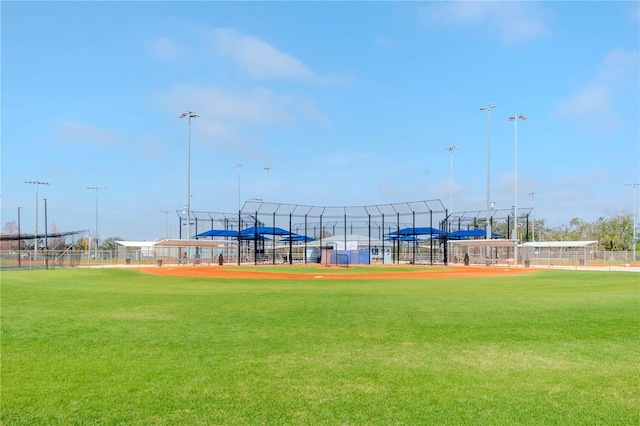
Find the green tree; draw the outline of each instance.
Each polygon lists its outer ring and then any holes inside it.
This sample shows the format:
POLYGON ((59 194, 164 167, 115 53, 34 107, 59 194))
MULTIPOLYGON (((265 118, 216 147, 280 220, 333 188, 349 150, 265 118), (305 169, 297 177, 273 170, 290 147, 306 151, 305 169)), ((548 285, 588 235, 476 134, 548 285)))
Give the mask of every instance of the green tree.
POLYGON ((100 250, 103 250, 116 251, 118 246, 116 242, 119 241, 123 241, 121 238, 117 237, 110 237, 104 240, 103 240, 99 247, 100 250))
POLYGON ((88 247, 88 238, 86 237, 84 237, 79 239, 74 243, 73 248, 75 250, 84 250, 86 251, 88 247))
POLYGON ((625 250, 632 250, 633 230, 633 222, 631 214, 619 214, 607 220, 600 218, 597 223, 596 232, 598 236, 598 240, 601 248, 614 251, 625 250))

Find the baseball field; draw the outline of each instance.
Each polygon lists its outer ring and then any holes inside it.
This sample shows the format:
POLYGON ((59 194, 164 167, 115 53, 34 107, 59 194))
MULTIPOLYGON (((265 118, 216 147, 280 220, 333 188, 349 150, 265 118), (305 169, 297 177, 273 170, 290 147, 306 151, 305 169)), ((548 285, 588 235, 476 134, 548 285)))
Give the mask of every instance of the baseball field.
POLYGON ((303 425, 387 425, 391 424, 504 425, 564 425, 573 424, 628 425, 640 423, 640 275, 628 272, 398 266, 334 268, 308 266, 123 268, 9 271, 1 273, 1 419, 3 425, 242 425, 253 424, 303 425))

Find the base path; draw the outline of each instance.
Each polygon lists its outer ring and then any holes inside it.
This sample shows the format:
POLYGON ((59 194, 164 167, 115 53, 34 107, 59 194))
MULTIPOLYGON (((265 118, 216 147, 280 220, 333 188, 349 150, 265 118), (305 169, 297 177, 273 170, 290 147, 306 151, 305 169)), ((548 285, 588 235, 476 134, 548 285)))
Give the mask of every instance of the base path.
POLYGON ((501 267, 465 267, 451 266, 413 267, 391 265, 387 266, 365 267, 360 273, 357 267, 350 267, 346 273, 343 268, 319 266, 310 271, 308 266, 298 273, 290 271, 296 267, 262 266, 258 267, 250 266, 169 266, 141 268, 140 271, 155 275, 209 278, 267 279, 321 279, 328 280, 335 279, 346 280, 350 279, 354 280, 403 279, 446 278, 478 277, 485 276, 501 276, 530 273, 534 272, 533 269, 501 267))

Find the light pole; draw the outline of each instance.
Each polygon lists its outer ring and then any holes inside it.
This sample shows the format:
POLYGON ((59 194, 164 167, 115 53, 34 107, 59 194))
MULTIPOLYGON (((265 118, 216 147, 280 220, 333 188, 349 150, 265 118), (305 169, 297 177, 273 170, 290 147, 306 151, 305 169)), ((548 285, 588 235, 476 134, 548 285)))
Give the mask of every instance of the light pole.
POLYGON ((491 212, 490 189, 490 178, 491 138, 491 110, 497 106, 493 103, 483 105, 480 109, 481 111, 486 110, 488 111, 488 159, 487 182, 487 226, 486 239, 492 239, 491 218, 491 212))
POLYGON ((267 166, 265 168, 264 166, 265 174, 265 200, 268 205, 268 173, 271 169, 271 167, 267 166))
POLYGON ((515 266, 518 267, 518 223, 517 200, 517 133, 517 125, 518 119, 525 121, 528 118, 522 114, 517 114, 510 117, 509 116, 509 120, 514 122, 514 180, 514 220, 513 239, 515 240, 514 253, 514 258, 515 266))
POLYGON ((451 145, 445 148, 450 154, 450 207, 449 216, 453 211, 453 151, 455 150, 459 150, 458 146, 452 145, 451 145))
POLYGON ((532 193, 527 194, 531 196, 531 203, 532 221, 532 242, 535 242, 535 221, 534 202, 534 196, 535 192, 530 192, 532 193))
POLYGON ((188 118, 188 132, 187 167, 187 203, 186 208, 187 212, 187 239, 191 240, 190 223, 190 200, 191 196, 190 191, 190 138, 191 130, 190 132, 191 124, 191 119, 200 117, 195 113, 190 111, 186 111, 181 114, 178 118, 188 118))
POLYGON ((44 218, 45 240, 45 268, 48 269, 48 236, 47 225, 48 227, 47 218, 47 198, 43 198, 44 204, 44 218))
POLYGON ((233 167, 237 169, 238 169, 238 209, 239 213, 241 209, 240 203, 241 205, 241 198, 240 194, 241 194, 240 190, 241 186, 241 172, 242 164, 237 164, 233 167))
POLYGON ((494 208, 497 202, 493 201, 491 202, 490 203, 490 207, 491 217, 489 221, 489 224, 492 225, 492 219, 494 208))
POLYGON ((636 259, 636 187, 640 185, 640 183, 628 183, 630 184, 625 184, 625 186, 631 186, 633 191, 633 238, 632 242, 633 246, 633 260, 635 263, 636 259))
POLYGON ((162 211, 160 212, 165 214, 165 239, 168 239, 168 215, 169 211, 162 211))
POLYGON ((18 207, 18 214, 17 219, 18 219, 17 223, 18 231, 18 266, 21 267, 21 247, 22 243, 21 234, 21 222, 20 213, 21 207, 18 207))
MULTIPOLYGON (((98 233, 98 195, 100 190, 107 189, 104 187, 92 186, 94 187, 86 187, 86 189, 90 190, 94 190, 96 191, 96 195, 95 224, 95 251, 96 261, 98 257, 99 234, 98 233)), ((90 255, 90 251, 89 249, 89 253, 90 255)))
POLYGON ((49 182, 43 182, 35 180, 36 181, 25 181, 25 183, 30 184, 35 184, 35 223, 34 246, 34 252, 33 261, 35 261, 37 256, 38 236, 38 185, 49 185, 49 182))

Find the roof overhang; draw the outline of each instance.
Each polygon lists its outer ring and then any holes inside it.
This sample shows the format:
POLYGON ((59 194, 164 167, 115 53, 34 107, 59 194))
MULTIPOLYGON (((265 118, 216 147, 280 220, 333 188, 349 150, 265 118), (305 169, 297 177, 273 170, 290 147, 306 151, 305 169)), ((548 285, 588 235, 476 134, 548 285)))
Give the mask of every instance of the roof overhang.
POLYGON ((452 244, 465 246, 470 247, 513 247, 518 243, 514 240, 500 239, 482 239, 478 240, 450 240, 449 242, 452 244))
POLYGON ((198 240, 168 239, 156 241, 155 245, 163 247, 218 247, 226 245, 230 243, 236 244, 236 242, 221 240, 198 240))
POLYGON ((126 247, 153 247, 156 243, 156 241, 123 241, 119 240, 114 242, 116 242, 116 244, 126 247))
POLYGON ((175 239, 164 239, 157 241, 116 241, 117 244, 126 247, 138 247, 142 248, 161 247, 218 247, 231 244, 234 245, 238 243, 232 241, 216 240, 199 240, 191 239, 193 240, 175 239))
POLYGON ((598 244, 598 241, 548 241, 544 242, 527 242, 522 244, 523 247, 544 248, 582 248, 598 244))

